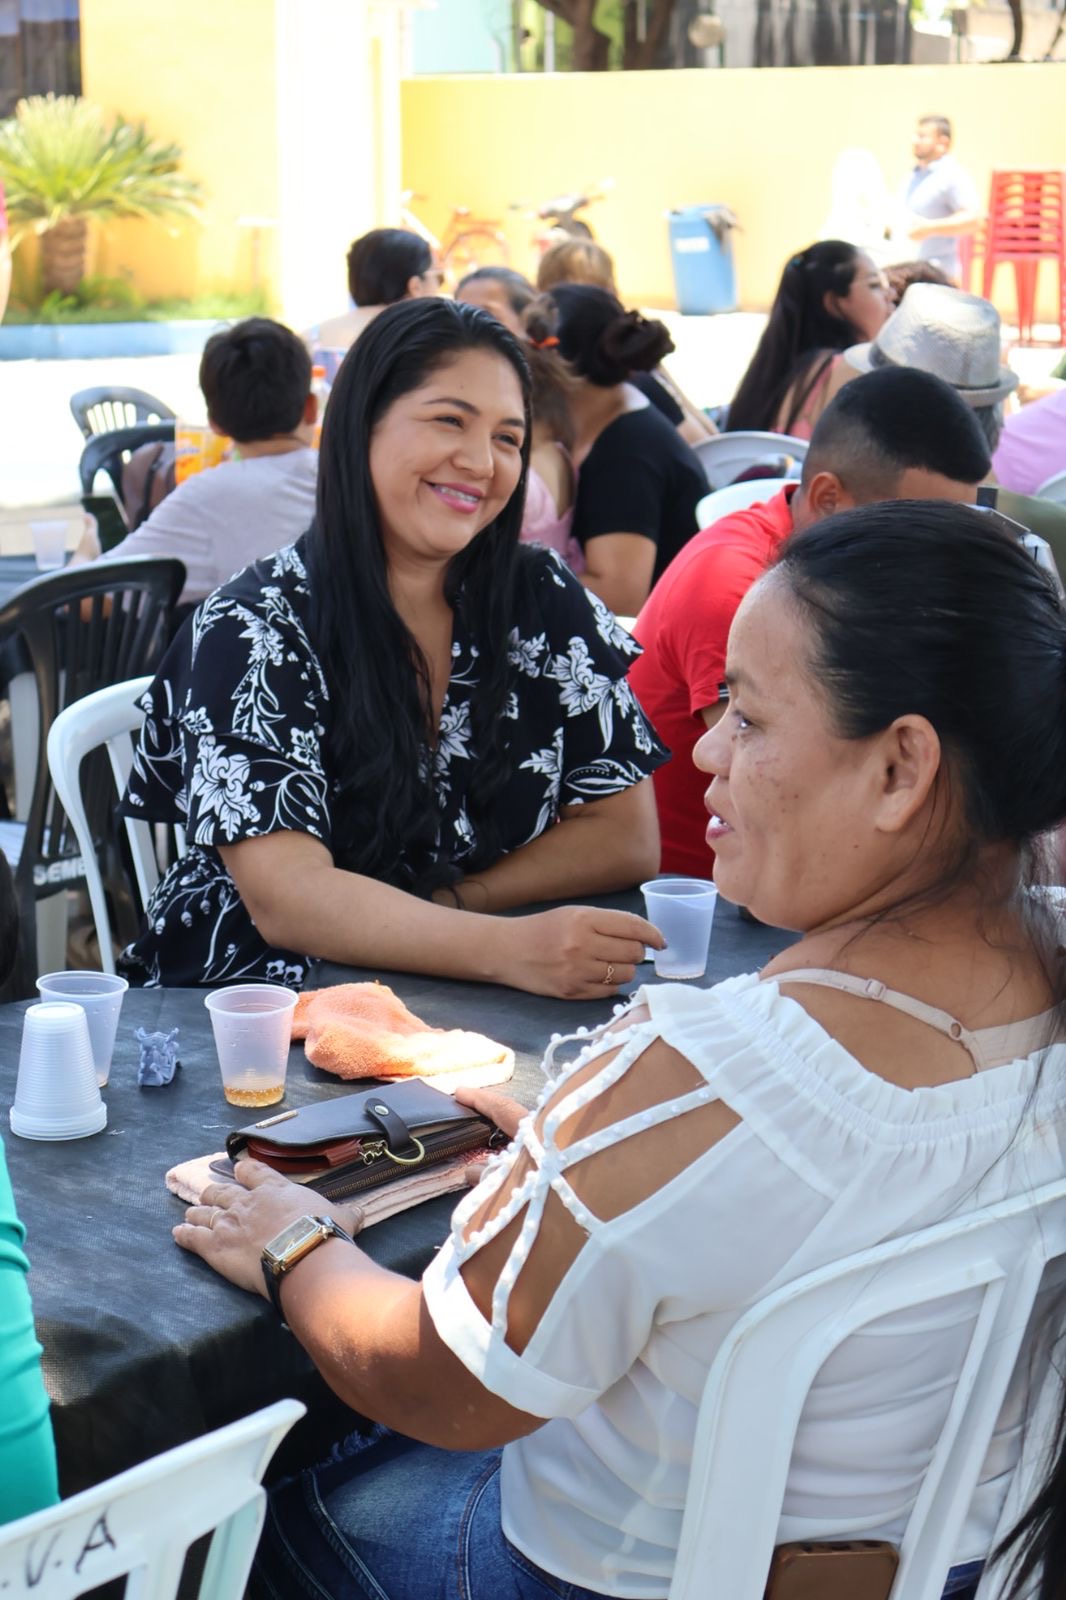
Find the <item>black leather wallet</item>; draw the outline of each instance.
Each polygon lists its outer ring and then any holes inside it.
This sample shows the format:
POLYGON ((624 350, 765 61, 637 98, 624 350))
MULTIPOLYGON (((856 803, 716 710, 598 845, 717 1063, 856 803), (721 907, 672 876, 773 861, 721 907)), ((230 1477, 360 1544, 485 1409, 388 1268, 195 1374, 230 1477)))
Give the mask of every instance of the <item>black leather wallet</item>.
POLYGON ((245 1153, 328 1198, 340 1200, 464 1153, 504 1143, 504 1136, 494 1124, 417 1078, 356 1092, 264 1118, 227 1135, 226 1150, 231 1162, 245 1153))

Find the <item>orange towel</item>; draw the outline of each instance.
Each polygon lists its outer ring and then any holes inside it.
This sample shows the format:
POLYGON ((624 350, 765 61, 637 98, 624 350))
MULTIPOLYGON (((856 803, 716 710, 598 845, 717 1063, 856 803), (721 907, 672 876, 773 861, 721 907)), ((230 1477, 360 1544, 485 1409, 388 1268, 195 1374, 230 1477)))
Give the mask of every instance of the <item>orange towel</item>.
POLYGON ((294 1014, 292 1033, 294 1039, 304 1038, 307 1058, 314 1065, 345 1079, 423 1077, 446 1080, 448 1087, 485 1085, 505 1081, 514 1073, 513 1051, 483 1035, 466 1031, 432 1028, 412 1014, 389 986, 377 982, 345 984, 300 994, 294 1014))

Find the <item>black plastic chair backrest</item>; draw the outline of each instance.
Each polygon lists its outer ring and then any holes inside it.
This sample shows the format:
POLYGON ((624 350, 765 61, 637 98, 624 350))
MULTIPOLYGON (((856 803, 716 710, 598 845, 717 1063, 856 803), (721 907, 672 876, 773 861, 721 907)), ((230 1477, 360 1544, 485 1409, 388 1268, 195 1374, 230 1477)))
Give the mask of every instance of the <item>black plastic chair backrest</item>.
MULTIPOLYGON (((28 653, 36 682, 39 722, 37 765, 23 846, 15 876, 19 895, 24 951, 29 955, 36 950, 35 901, 60 891, 81 877, 79 845, 53 790, 47 760, 47 734, 57 714, 68 705, 99 688, 154 671, 167 645, 173 608, 187 578, 183 562, 173 558, 133 556, 65 570, 23 585, 0 610, 0 641, 20 637, 28 653)), ((92 834, 106 847, 113 841, 112 812, 115 796, 106 757, 91 772, 92 755, 83 768, 82 790, 92 834)))
POLYGON ((159 442, 173 442, 175 438, 175 424, 173 420, 120 428, 91 437, 83 450, 79 465, 82 495, 92 494, 97 471, 105 470, 110 477, 120 502, 122 498, 122 469, 130 454, 142 445, 159 442))
POLYGON ((175 412, 149 393, 132 387, 113 386, 109 387, 93 387, 76 392, 69 400, 71 412, 86 440, 98 435, 139 424, 176 418, 175 412))

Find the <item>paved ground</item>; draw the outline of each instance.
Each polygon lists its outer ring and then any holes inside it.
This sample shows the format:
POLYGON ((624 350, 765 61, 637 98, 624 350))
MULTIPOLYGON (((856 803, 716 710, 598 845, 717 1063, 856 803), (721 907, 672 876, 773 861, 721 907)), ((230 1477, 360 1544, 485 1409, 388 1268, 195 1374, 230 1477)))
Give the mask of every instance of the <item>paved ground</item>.
MULTIPOLYGON (((203 417, 203 405, 196 379, 198 359, 194 354, 169 356, 86 360, 0 362, 0 526, 23 523, 26 511, 36 506, 69 503, 78 496, 77 467, 83 440, 68 408, 69 396, 81 388, 122 383, 149 391, 189 420, 203 417)), ((729 400, 746 366, 766 319, 762 314, 741 312, 710 317, 686 317, 672 312, 654 312, 669 325, 677 348, 666 364, 682 387, 700 405, 716 405, 729 400)), ((1014 352, 1010 359, 1025 381, 1035 381, 1049 373, 1063 352, 1042 348, 1014 352)))

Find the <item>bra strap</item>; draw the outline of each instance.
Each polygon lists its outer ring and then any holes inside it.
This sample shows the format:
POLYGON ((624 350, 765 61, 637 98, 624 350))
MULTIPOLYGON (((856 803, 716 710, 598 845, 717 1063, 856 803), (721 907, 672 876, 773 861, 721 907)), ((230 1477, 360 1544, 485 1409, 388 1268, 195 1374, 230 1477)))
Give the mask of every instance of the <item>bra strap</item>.
POLYGON ((830 969, 799 969, 777 975, 774 980, 778 985, 797 983, 828 987, 859 997, 881 1002, 924 1022, 961 1045, 969 1054, 977 1071, 983 1066, 983 1049, 977 1036, 948 1013, 906 994, 889 988, 881 980, 864 978, 830 969))

